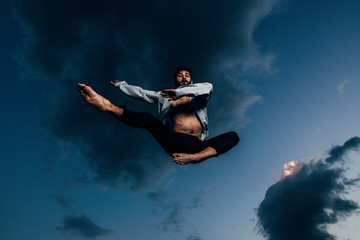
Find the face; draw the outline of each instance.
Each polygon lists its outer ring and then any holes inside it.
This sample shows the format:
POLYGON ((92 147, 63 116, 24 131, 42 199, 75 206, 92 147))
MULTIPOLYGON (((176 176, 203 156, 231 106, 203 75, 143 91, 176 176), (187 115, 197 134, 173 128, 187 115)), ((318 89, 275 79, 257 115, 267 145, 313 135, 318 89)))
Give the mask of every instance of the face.
POLYGON ((193 83, 191 79, 191 76, 189 72, 185 70, 183 70, 179 72, 176 77, 176 85, 179 86, 188 85, 193 83))

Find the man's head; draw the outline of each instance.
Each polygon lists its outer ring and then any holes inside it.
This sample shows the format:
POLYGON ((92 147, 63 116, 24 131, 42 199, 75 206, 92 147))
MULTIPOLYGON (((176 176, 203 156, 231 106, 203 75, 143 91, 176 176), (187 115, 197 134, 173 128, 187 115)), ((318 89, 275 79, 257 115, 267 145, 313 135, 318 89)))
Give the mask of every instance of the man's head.
POLYGON ((193 83, 192 78, 192 69, 184 65, 180 66, 175 70, 173 77, 174 77, 174 82, 176 86, 177 87, 185 85, 188 85, 193 83))

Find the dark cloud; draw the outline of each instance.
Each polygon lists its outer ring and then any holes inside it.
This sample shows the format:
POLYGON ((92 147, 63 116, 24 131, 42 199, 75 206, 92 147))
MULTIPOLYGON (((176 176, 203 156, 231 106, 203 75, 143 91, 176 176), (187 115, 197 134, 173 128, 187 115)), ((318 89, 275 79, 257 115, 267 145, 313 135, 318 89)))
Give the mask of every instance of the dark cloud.
POLYGON ((258 227, 261 233, 270 240, 286 240, 290 239, 297 240, 323 240, 336 239, 336 237, 327 231, 327 225, 336 223, 340 220, 352 214, 356 210, 360 208, 356 202, 343 198, 348 189, 359 181, 359 179, 347 179, 344 175, 345 171, 344 158, 349 151, 359 149, 360 143, 360 138, 354 137, 341 146, 336 146, 331 149, 328 158, 309 161, 295 164, 294 162, 290 163, 281 180, 270 187, 267 191, 264 199, 257 210, 258 222, 258 227))
POLYGON ((57 203, 63 208, 65 209, 69 209, 73 204, 74 202, 72 198, 66 197, 59 195, 53 195, 52 197, 56 202, 57 203))
POLYGON ((102 236, 108 235, 113 233, 113 230, 106 229, 101 227, 94 223, 92 219, 83 214, 80 216, 74 216, 74 212, 82 211, 76 207, 72 198, 59 195, 53 195, 52 197, 59 205, 64 211, 69 213, 61 222, 61 226, 57 226, 56 229, 66 235, 75 235, 84 237, 92 239, 102 236))
POLYGON ((68 235, 78 235, 91 239, 106 235, 113 233, 113 231, 111 230, 105 229, 97 225, 90 219, 87 216, 83 215, 79 217, 69 216, 65 217, 63 221, 63 225, 61 227, 57 227, 57 231, 58 230, 68 235))
POLYGON ((163 203, 164 199, 165 199, 170 195, 167 192, 163 191, 158 191, 156 192, 150 192, 147 194, 147 198, 152 201, 154 202, 158 202, 163 203))
POLYGON ((336 146, 332 148, 329 152, 329 157, 325 161, 331 164, 337 161, 343 161, 343 157, 345 156, 347 151, 352 150, 358 150, 358 146, 360 145, 360 138, 356 137, 354 137, 345 142, 344 145, 340 146, 336 146))
POLYGON ((76 82, 84 82, 116 104, 125 104, 129 107, 141 111, 155 111, 156 107, 137 103, 125 97, 109 84, 110 80, 124 79, 131 83, 148 89, 159 90, 172 87, 172 71, 180 64, 190 65, 194 70, 193 80, 200 82, 204 81, 213 82, 215 89, 209 106, 210 130, 214 129, 213 134, 235 127, 244 122, 246 109, 261 98, 252 91, 251 84, 244 80, 248 74, 270 72, 272 68, 273 55, 259 53, 256 45, 252 39, 252 33, 259 22, 269 14, 278 1, 254 0, 240 1, 230 0, 218 2, 214 1, 116 1, 112 0, 100 1, 66 0, 44 1, 13 0, 14 14, 25 31, 24 47, 19 51, 18 58, 22 67, 32 74, 31 89, 42 95, 41 115, 46 119, 46 126, 51 136, 75 147, 84 155, 95 175, 94 180, 100 183, 115 186, 123 186, 136 190, 160 180, 174 168, 171 161, 157 145, 150 135, 144 131, 131 129, 104 114, 100 114, 82 102, 76 88, 76 82))

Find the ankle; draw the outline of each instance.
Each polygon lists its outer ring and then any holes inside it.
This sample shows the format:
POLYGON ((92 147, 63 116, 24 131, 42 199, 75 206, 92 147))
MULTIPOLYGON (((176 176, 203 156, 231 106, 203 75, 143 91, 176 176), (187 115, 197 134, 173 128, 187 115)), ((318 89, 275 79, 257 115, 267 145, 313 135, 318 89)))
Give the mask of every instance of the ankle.
POLYGON ((121 117, 123 114, 124 110, 120 107, 114 105, 110 103, 110 104, 107 108, 107 112, 108 112, 115 116, 116 117, 121 117))
POLYGON ((108 100, 104 98, 102 98, 103 103, 105 108, 104 111, 107 112, 113 112, 115 110, 115 106, 108 100))

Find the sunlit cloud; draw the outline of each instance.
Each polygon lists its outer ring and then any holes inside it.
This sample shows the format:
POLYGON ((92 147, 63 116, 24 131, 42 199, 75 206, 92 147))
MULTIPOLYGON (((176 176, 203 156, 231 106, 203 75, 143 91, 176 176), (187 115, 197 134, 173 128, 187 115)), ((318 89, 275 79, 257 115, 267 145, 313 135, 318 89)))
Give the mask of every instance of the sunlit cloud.
POLYGON ((287 177, 288 176, 295 174, 297 169, 297 165, 296 161, 292 161, 286 164, 283 165, 284 169, 281 179, 283 179, 287 177))
POLYGON ((360 137, 355 137, 348 140, 342 145, 332 147, 326 157, 312 158, 307 161, 292 161, 284 165, 284 171, 280 180, 268 189, 264 199, 257 210, 258 221, 257 228, 262 235, 268 239, 273 240, 323 240, 336 239, 336 237, 327 231, 328 225, 336 223, 352 214, 359 209, 358 203, 344 198, 348 190, 359 182, 359 178, 352 179, 348 179, 345 175, 347 168, 347 156, 350 151, 359 150, 360 142, 360 137))

